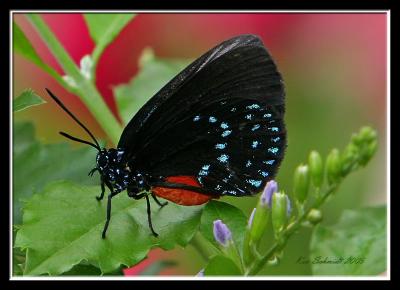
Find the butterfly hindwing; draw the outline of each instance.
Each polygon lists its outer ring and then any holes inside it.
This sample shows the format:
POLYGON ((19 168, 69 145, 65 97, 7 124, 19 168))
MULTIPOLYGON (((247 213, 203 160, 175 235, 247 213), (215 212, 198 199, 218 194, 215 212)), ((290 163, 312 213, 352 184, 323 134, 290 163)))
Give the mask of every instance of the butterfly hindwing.
POLYGON ((286 141, 286 133, 283 121, 284 109, 284 90, 283 83, 274 63, 260 40, 256 36, 246 35, 231 39, 214 48, 190 65, 163 88, 140 110, 129 123, 122 134, 118 147, 126 150, 132 167, 137 168, 153 176, 194 176, 202 186, 214 195, 233 195, 240 196, 252 194, 260 191, 267 181, 273 177, 283 157, 286 141))

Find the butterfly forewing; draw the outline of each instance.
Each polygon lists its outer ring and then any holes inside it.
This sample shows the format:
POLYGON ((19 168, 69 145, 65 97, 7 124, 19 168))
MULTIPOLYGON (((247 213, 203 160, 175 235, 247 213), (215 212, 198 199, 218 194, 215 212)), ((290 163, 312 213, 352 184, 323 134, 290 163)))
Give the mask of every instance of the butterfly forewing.
POLYGON ((284 111, 284 90, 283 83, 274 63, 265 48, 256 36, 246 35, 231 39, 214 48, 190 65, 161 90, 138 112, 125 129, 118 146, 126 150, 131 166, 154 177, 183 176, 194 176, 201 186, 214 195, 249 195, 260 191, 267 181, 274 176, 283 157, 286 141, 286 133, 283 121, 284 111))

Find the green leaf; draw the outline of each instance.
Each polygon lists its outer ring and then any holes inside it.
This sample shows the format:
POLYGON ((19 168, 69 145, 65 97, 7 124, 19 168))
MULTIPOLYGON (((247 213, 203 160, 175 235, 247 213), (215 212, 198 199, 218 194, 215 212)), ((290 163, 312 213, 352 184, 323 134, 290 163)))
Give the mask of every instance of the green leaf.
POLYGON ((28 90, 23 91, 20 95, 13 100, 13 112, 20 111, 30 107, 33 106, 45 103, 47 102, 45 101, 32 90, 30 89, 26 89, 28 90))
POLYGON ((58 74, 57 72, 46 64, 45 64, 31 44, 30 42, 21 29, 14 21, 13 24, 13 51, 20 54, 28 59, 47 72, 52 76, 57 78, 58 74))
POLYGON ((36 51, 33 47, 30 42, 21 29, 14 21, 13 24, 13 46, 14 52, 20 53, 22 55, 43 69, 46 65, 39 56, 36 51))
POLYGON ((96 45, 92 56, 95 63, 96 63, 104 50, 116 37, 121 31, 136 15, 134 14, 102 14, 96 13, 94 14, 84 14, 84 18, 87 24, 90 34, 96 45))
POLYGON ((242 275, 239 269, 234 262, 230 259, 226 257, 221 255, 216 255, 218 256, 213 257, 207 265, 204 271, 204 275, 207 276, 226 276, 235 275, 237 276, 242 275))
POLYGON ((214 245, 218 248, 219 244, 215 241, 213 233, 213 222, 218 219, 222 220, 223 223, 227 225, 230 230, 232 234, 232 238, 240 254, 242 253, 244 236, 246 229, 247 219, 243 212, 239 209, 229 204, 222 202, 211 200, 205 207, 202 215, 201 220, 200 230, 204 237, 208 240, 214 245))
MULTIPOLYGON (((36 191, 40 191, 48 182, 61 179, 65 179, 86 184, 100 184, 99 178, 95 177, 91 178, 86 175, 95 163, 96 150, 88 146, 85 146, 78 149, 73 149, 68 143, 48 144, 43 144, 35 139, 34 128, 32 123, 14 123, 13 128, 13 213, 13 224, 20 224, 22 220, 21 205, 21 200, 27 199, 36 191)), ((98 191, 101 191, 99 186, 98 191)))
POLYGON ((128 84, 116 86, 114 89, 114 93, 121 118, 126 125, 130 120, 143 105, 157 92, 176 75, 189 64, 190 60, 174 59, 160 59, 154 57, 149 49, 146 49, 142 54, 141 60, 140 62, 141 66, 140 70, 136 76, 130 80, 128 84))
POLYGON ((314 230, 311 242, 311 256, 312 270, 315 275, 376 275, 386 271, 386 206, 381 206, 354 210, 345 210, 337 224, 330 226, 326 226, 318 225, 314 230), (334 264, 324 263, 329 261, 337 261, 334 264))
POLYGON ((168 251, 178 245, 185 247, 197 230, 200 220, 202 206, 185 207, 171 203, 161 209, 152 202, 152 222, 160 237, 154 237, 148 227, 146 204, 143 200, 135 201, 123 193, 116 196, 112 199, 112 216, 106 239, 101 239, 101 234, 105 221, 107 200, 96 201, 95 196, 99 194, 99 186, 84 186, 65 181, 61 181, 49 185, 40 193, 33 196, 24 207, 23 224, 17 234, 15 246, 27 250, 26 268, 23 275, 38 275, 43 274, 58 275, 67 271, 84 261, 93 266, 99 267, 102 273, 113 272, 123 266, 131 266, 143 260, 151 248, 158 247, 168 251))
POLYGON ((18 249, 13 249, 13 275, 19 276, 23 275, 23 271, 25 260, 25 253, 22 251, 18 249))
POLYGON ((101 273, 100 269, 94 266, 82 263, 75 266, 70 270, 62 274, 64 276, 97 276, 101 275, 101 273))

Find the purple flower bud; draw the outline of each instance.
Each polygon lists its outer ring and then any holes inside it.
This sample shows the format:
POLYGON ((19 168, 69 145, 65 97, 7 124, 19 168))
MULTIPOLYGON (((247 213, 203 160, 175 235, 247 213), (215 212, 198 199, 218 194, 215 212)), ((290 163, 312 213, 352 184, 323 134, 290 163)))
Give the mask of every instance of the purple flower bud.
POLYGON ((217 242, 224 246, 227 246, 229 241, 231 240, 231 233, 228 227, 220 220, 215 220, 213 224, 214 225, 213 228, 214 237, 217 242))
POLYGON ((287 206, 287 210, 286 208, 287 216, 290 217, 292 209, 291 204, 291 202, 288 196, 286 194, 287 206))
POLYGON ((197 274, 196 276, 200 277, 204 277, 204 269, 201 269, 197 274))
POLYGON ((256 208, 254 208, 252 212, 248 221, 248 227, 250 228, 252 224, 253 220, 256 210, 256 208))
POLYGON ((266 185, 260 199, 261 203, 261 205, 266 205, 271 208, 272 194, 278 191, 278 187, 277 182, 276 183, 273 179, 266 184, 266 185))

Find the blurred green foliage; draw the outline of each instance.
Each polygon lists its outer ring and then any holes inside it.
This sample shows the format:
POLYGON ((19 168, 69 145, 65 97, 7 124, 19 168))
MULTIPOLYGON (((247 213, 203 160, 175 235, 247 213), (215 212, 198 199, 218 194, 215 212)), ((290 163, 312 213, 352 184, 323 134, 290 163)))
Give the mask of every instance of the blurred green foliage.
POLYGON ((46 184, 52 181, 60 179, 65 179, 83 184, 98 184, 99 180, 87 176, 88 171, 92 168, 96 153, 92 148, 84 147, 73 149, 68 143, 48 144, 43 144, 36 139, 33 125, 27 122, 21 123, 15 122, 13 126, 13 134, 14 138, 13 143, 13 224, 20 224, 22 221, 21 201, 29 199, 35 192, 40 192, 46 184))
POLYGON ((310 261, 314 275, 378 275, 382 273, 386 270, 386 206, 370 208, 362 208, 358 210, 345 210, 337 224, 330 226, 318 225, 313 234, 310 247, 311 251, 310 261), (325 263, 325 259, 333 263, 325 263))

